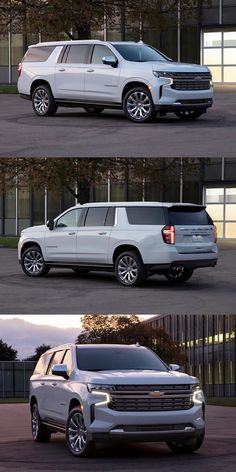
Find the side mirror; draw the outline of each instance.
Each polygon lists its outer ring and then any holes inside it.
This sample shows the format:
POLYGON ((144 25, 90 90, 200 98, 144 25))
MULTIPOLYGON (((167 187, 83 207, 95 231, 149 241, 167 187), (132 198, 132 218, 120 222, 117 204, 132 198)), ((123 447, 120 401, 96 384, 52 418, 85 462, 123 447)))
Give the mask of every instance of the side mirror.
POLYGON ((181 369, 180 365, 176 364, 169 364, 170 369, 173 371, 177 371, 181 369))
POLYGON ((108 65, 109 65, 114 68, 116 68, 118 64, 118 60, 113 56, 106 56, 102 58, 102 60, 103 64, 108 65))
POLYGON ((50 229, 48 230, 53 230, 54 228, 54 220, 53 219, 49 219, 46 224, 46 226, 50 229))
POLYGON ((52 374, 58 376, 60 376, 66 379, 66 381, 69 377, 67 371, 67 365, 65 364, 54 364, 52 368, 52 374))

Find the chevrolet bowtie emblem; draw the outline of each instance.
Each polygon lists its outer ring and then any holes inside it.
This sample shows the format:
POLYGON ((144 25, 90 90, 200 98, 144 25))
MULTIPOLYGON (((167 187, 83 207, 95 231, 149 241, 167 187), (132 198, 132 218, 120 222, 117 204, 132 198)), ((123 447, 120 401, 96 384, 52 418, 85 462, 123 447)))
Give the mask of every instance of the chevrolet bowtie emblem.
POLYGON ((150 392, 149 395, 156 398, 160 398, 160 397, 164 396, 164 393, 160 391, 152 391, 154 392, 150 392))

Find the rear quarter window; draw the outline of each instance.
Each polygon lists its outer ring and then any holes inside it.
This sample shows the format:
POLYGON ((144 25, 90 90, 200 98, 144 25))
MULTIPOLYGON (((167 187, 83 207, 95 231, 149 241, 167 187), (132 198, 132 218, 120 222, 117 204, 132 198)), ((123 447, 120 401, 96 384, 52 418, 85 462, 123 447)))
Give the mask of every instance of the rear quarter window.
POLYGON ((168 210, 169 217, 169 221, 170 225, 212 225, 213 223, 212 219, 210 217, 206 211, 207 210, 197 207, 176 207, 168 210))
POLYGON ((41 46, 37 47, 33 47, 29 48, 25 55, 23 59, 23 62, 45 62, 49 57, 55 48, 55 46, 41 46))
POLYGON ((164 225, 165 223, 165 217, 164 212, 162 207, 142 207, 138 206, 136 207, 126 207, 126 211, 129 224, 134 225, 164 225))

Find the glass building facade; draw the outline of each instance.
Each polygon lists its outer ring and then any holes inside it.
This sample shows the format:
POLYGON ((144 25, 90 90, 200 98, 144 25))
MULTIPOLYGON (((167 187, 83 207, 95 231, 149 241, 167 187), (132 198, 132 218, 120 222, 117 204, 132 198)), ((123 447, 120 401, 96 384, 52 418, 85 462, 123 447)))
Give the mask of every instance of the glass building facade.
MULTIPOLYGON (((103 201, 158 201, 187 202, 205 204, 209 213, 216 224, 219 238, 236 238, 236 159, 215 158, 217 159, 200 159, 194 172, 187 175, 182 175, 166 182, 156 180, 151 182, 147 179, 137 180, 132 174, 132 169, 129 173, 123 172, 116 180, 108 176, 99 183, 91 185, 88 192, 90 201, 96 202, 103 201)), ((55 217, 63 211, 77 203, 73 195, 67 189, 62 192, 39 188, 32 189, 26 186, 8 188, 6 192, 0 191, 0 235, 18 235, 24 227, 40 224, 44 224, 47 219, 55 217)))
POLYGON ((172 339, 186 352, 188 360, 185 370, 187 373, 199 378, 203 386, 206 396, 211 397, 236 397, 236 315, 159 315, 146 322, 156 327, 163 327, 172 339))
MULTIPOLYGON (((209 66, 215 83, 236 83, 236 0, 200 0, 194 3, 191 9, 191 13, 185 11, 180 1, 168 24, 168 28, 161 32, 155 28, 151 28, 146 25, 124 24, 124 18, 118 18, 110 23, 105 20, 100 29, 92 32, 92 37, 98 39, 104 39, 112 41, 124 39, 124 29, 126 40, 142 40, 160 49, 168 56, 175 60, 179 60, 183 62, 201 63, 209 66)), ((27 33, 27 37, 21 33, 9 30, 7 34, 0 36, 0 83, 14 83, 17 79, 17 67, 24 53, 27 46, 42 40, 49 40, 42 34, 27 33)))

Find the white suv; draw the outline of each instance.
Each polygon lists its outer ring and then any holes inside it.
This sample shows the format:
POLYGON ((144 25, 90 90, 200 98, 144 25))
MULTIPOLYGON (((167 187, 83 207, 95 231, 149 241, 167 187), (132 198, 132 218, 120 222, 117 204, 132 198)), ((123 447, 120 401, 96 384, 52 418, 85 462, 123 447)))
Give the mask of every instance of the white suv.
POLYGON ((195 268, 215 266, 217 261, 216 232, 214 225, 204 206, 191 204, 147 202, 107 202, 105 203, 89 203, 72 207, 53 220, 49 220, 46 225, 30 227, 21 232, 18 249, 18 257, 23 270, 28 276, 35 277, 46 275, 51 267, 64 267, 73 269, 77 274, 95 270, 114 271, 119 282, 127 286, 139 285, 144 282, 147 276, 154 274, 164 275, 172 282, 186 282, 192 275, 195 268))
POLYGON ((157 114, 163 115, 173 111, 180 119, 187 120, 195 119, 202 115, 212 104, 213 91, 210 71, 206 66, 174 62, 156 49, 141 42, 106 42, 95 40, 89 41, 67 41, 40 43, 29 47, 19 66, 18 90, 21 96, 32 100, 33 108, 36 114, 40 116, 53 115, 59 106, 83 107, 88 113, 99 114, 105 108, 122 108, 129 119, 135 122, 144 122, 152 120, 157 114))
POLYGON ((51 433, 59 431, 65 433, 68 447, 71 453, 79 457, 89 456, 93 451, 96 442, 103 440, 148 441, 165 441, 173 452, 193 452, 201 446, 204 438, 204 417, 205 403, 204 396, 197 378, 175 371, 180 368, 176 364, 168 366, 152 351, 138 345, 80 345, 70 344, 53 348, 42 355, 30 380, 30 404, 32 416, 32 433, 34 441, 43 442, 50 440, 51 433))

